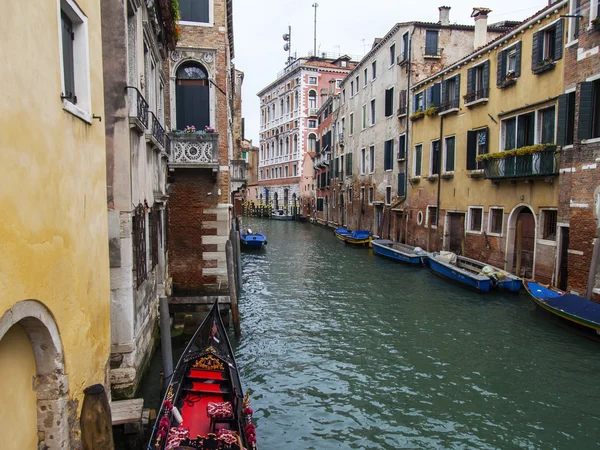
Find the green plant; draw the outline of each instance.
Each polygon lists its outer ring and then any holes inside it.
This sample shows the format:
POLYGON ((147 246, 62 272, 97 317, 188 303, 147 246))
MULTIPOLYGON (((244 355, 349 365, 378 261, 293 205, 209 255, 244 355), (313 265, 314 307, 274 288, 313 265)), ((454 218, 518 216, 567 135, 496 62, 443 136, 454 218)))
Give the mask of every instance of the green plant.
POLYGON ((534 144, 536 145, 527 146, 512 150, 495 152, 493 153, 478 155, 476 159, 477 161, 496 160, 502 159, 513 156, 521 156, 530 155, 535 153, 539 153, 548 149, 556 148, 556 144, 534 144))
POLYGON ((427 116, 434 116, 438 114, 439 108, 436 106, 430 106, 430 107, 426 109, 423 113, 427 116))
POLYGON ((423 110, 421 109, 419 109, 413 113, 409 118, 412 121, 417 120, 423 117, 424 117, 425 114, 423 110))

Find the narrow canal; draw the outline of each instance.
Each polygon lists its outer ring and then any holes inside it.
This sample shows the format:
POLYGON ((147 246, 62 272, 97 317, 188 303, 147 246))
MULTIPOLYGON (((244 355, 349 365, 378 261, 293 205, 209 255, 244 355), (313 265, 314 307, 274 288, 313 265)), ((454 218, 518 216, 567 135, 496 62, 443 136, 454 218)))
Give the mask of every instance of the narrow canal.
POLYGON ((415 269, 374 256, 371 250, 351 248, 336 240, 330 230, 302 223, 244 219, 246 226, 268 235, 267 251, 243 254, 244 286, 240 301, 243 335, 234 345, 246 389, 251 388, 261 450, 284 449, 513 448, 596 448, 600 438, 599 344, 552 325, 525 295, 482 295, 454 286, 424 270, 415 269))

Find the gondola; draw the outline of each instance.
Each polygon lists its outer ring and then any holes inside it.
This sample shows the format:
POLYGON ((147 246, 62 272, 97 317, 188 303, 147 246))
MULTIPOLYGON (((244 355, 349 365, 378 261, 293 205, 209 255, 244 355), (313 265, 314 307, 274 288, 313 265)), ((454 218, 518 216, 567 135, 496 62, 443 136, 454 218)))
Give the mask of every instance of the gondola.
POLYGON ((370 241, 372 240, 372 234, 367 230, 355 230, 351 231, 344 227, 339 227, 334 230, 334 235, 340 240, 346 243, 354 245, 370 245, 370 241))
POLYGON ((538 306, 547 311, 565 320, 585 328, 589 331, 595 332, 595 336, 600 335, 600 304, 574 294, 570 294, 555 288, 543 285, 532 280, 525 280, 524 284, 527 291, 538 306))
POLYGON ((249 229, 245 231, 240 232, 240 241, 242 248, 251 249, 255 249, 257 250, 263 248, 263 246, 267 244, 267 239, 265 235, 261 233, 254 233, 249 229))
POLYGON ((428 257, 426 252, 419 248, 385 239, 376 239, 371 241, 373 252, 377 255, 398 261, 404 262, 412 265, 425 266, 428 264, 428 257))
POLYGON ((251 423, 252 413, 248 397, 244 396, 236 363, 219 311, 218 300, 212 308, 190 341, 178 362, 157 416, 148 447, 149 450, 207 450, 211 449, 244 450, 256 450, 255 426, 251 423))
POLYGON ((510 291, 508 292, 518 293, 522 285, 522 280, 518 277, 488 264, 449 252, 437 252, 429 255, 429 266, 434 273, 443 277, 460 283, 477 291, 486 293, 496 289, 510 291))

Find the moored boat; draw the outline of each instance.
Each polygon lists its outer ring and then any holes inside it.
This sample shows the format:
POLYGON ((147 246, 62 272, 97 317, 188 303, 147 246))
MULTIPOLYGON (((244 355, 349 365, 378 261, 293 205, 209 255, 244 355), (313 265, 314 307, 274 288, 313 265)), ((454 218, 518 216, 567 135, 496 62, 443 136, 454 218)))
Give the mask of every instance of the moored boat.
POLYGON ((428 255, 430 268, 437 274, 448 279, 458 282, 482 292, 488 292, 493 289, 505 290, 515 293, 519 292, 522 285, 522 280, 518 277, 488 264, 449 252, 441 252, 428 255))
POLYGON ((525 280, 524 284, 527 291, 538 306, 551 313, 565 320, 583 327, 589 330, 595 331, 596 335, 600 335, 600 304, 574 294, 570 294, 555 288, 543 285, 532 280, 525 280))
POLYGON ((253 230, 247 229, 249 230, 240 232, 240 241, 242 248, 253 249, 260 249, 267 244, 267 239, 265 235, 261 233, 255 233, 251 231, 253 230))
POLYGON ((354 245, 369 245, 372 239, 372 234, 367 230, 355 230, 351 231, 344 227, 340 227, 333 230, 336 237, 346 243, 354 245))
POLYGON ((234 450, 256 449, 255 428, 251 421, 252 412, 247 395, 244 396, 236 362, 219 311, 218 302, 215 302, 211 310, 193 336, 178 362, 157 417, 148 446, 148 450, 163 450, 181 448, 188 450, 229 449, 234 450))
POLYGON ((286 214, 284 210, 273 210, 273 212, 271 216, 271 219, 276 220, 281 220, 285 221, 294 219, 293 215, 286 214))
POLYGON ((395 260, 415 265, 426 265, 428 262, 428 257, 426 252, 419 248, 385 239, 375 239, 371 241, 372 248, 375 254, 395 260))

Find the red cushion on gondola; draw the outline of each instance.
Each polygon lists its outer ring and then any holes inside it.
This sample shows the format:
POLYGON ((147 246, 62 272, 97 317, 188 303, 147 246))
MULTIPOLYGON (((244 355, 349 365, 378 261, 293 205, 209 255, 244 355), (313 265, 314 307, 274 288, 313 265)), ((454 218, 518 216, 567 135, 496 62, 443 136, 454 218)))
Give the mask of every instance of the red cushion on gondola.
POLYGON ((167 439, 167 443, 164 450, 169 450, 179 446, 180 442, 189 437, 190 437, 190 430, 186 427, 181 426, 177 427, 172 427, 169 432, 167 439))
POLYGON ((230 445, 238 442, 238 434, 236 431, 228 429, 219 429, 217 433, 217 437, 226 443, 230 445))
POLYGON ((225 419, 233 417, 233 411, 231 402, 209 402, 207 405, 207 415, 212 419, 225 419))

